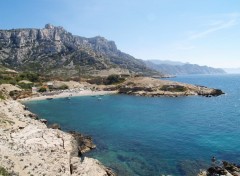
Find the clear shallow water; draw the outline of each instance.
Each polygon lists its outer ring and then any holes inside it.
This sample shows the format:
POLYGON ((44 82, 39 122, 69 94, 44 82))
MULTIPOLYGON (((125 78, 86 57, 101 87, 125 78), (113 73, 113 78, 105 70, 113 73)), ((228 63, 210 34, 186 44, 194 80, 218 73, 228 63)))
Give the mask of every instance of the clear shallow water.
POLYGON ((64 130, 76 130, 93 137, 97 145, 97 149, 87 155, 98 159, 106 165, 114 169, 120 175, 126 176, 131 175, 152 176, 164 174, 179 175, 196 175, 200 168, 206 167, 210 165, 210 158, 213 156, 220 160, 229 160, 239 164, 240 160, 240 75, 221 75, 219 76, 185 76, 169 79, 172 80, 197 84, 221 89, 227 94, 222 96, 209 98, 193 96, 189 97, 167 98, 169 97, 153 98, 128 96, 120 95, 106 96, 102 97, 102 101, 98 101, 96 97, 74 97, 69 101, 62 99, 56 99, 49 101, 38 101, 25 103, 31 111, 46 119, 51 123, 55 122, 60 124, 64 130))

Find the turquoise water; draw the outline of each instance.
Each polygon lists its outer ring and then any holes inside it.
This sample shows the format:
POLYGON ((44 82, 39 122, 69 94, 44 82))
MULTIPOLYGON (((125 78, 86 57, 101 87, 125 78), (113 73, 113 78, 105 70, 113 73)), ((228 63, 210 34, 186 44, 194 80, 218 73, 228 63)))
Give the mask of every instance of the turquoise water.
POLYGON ((240 75, 216 75, 214 76, 184 76, 170 79, 173 80, 207 86, 221 89, 227 94, 222 96, 209 98, 196 96, 172 98, 168 97, 154 98, 127 96, 123 95, 103 96, 102 101, 98 101, 96 97, 74 97, 70 101, 63 99, 56 99, 49 101, 38 101, 25 103, 31 111, 46 119, 51 123, 55 122, 59 123, 64 130, 76 130, 88 135, 93 136, 94 140, 97 145, 97 149, 87 155, 98 159, 106 165, 112 168, 120 175, 126 176, 131 175, 148 176, 152 176, 164 174, 179 175, 183 176, 188 175, 196 175, 200 168, 209 167, 211 156, 215 156, 219 160, 227 160, 238 163, 240 163, 240 75))

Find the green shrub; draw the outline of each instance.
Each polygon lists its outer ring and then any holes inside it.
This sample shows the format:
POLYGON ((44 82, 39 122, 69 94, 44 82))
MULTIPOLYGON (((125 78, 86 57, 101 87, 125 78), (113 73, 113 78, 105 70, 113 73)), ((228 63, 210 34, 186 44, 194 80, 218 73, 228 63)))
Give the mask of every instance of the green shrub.
POLYGON ((9 95, 12 97, 18 92, 15 90, 11 91, 10 90, 9 95))
POLYGON ((183 86, 179 85, 165 85, 161 87, 160 90, 164 91, 177 92, 183 92, 187 91, 187 88, 183 86))
POLYGON ((46 92, 48 90, 44 87, 42 87, 37 91, 42 92, 46 92))
POLYGON ((4 73, 1 73, 0 76, 0 84, 10 84, 15 85, 17 82, 15 78, 16 77, 9 76, 4 73))
POLYGON ((22 94, 22 91, 14 90, 12 91, 10 91, 9 94, 11 97, 12 98, 15 100, 22 94))
POLYGON ((109 75, 106 80, 106 84, 111 85, 109 84, 114 84, 123 82, 125 79, 120 77, 121 76, 117 75, 113 74, 114 75, 109 75))
POLYGON ((28 72, 23 72, 25 73, 21 73, 17 78, 17 81, 26 80, 28 80, 32 82, 38 82, 39 80, 39 74, 28 72))
POLYGON ((14 79, 10 80, 9 79, 9 84, 16 85, 17 83, 18 82, 14 79))
POLYGON ((4 170, 4 168, 0 166, 0 175, 3 176, 10 176, 10 175, 6 170, 5 168, 4 170))
POLYGON ((106 78, 100 77, 95 77, 89 80, 87 80, 88 83, 93 84, 101 85, 105 84, 106 80, 106 78))
POLYGON ((1 100, 5 100, 5 96, 4 96, 3 92, 0 91, 0 98, 1 100))
POLYGON ((18 83, 19 86, 23 89, 30 89, 34 86, 33 85, 32 83, 26 84, 28 83, 18 83))

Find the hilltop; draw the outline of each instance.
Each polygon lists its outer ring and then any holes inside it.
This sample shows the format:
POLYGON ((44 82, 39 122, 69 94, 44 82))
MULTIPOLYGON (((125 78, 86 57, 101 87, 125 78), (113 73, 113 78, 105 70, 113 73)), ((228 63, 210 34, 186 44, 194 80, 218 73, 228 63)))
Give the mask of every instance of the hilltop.
POLYGON ((67 31, 62 27, 58 27, 48 24, 42 29, 36 29, 30 28, 26 29, 22 29, 0 30, 0 64, 6 67, 19 71, 32 71, 48 75, 56 75, 68 77, 79 75, 90 75, 105 76, 111 74, 140 74, 148 76, 151 75, 160 75, 160 73, 152 69, 148 68, 144 62, 118 50, 116 43, 99 36, 91 38, 87 38, 74 35, 67 31))

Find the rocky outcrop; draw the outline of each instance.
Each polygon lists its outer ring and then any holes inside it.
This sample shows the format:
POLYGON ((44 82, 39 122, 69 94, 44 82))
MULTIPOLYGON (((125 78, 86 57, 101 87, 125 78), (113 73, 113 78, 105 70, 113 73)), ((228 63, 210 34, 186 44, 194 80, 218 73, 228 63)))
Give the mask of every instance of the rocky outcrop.
POLYGON ((181 83, 165 80, 156 79, 152 78, 144 77, 135 77, 130 79, 129 79, 120 85, 119 84, 118 89, 120 94, 124 94, 142 96, 149 96, 153 97, 158 96, 169 96, 171 97, 182 96, 197 95, 209 97, 214 96, 218 96, 223 94, 225 93, 218 89, 209 88, 202 86, 193 85, 181 83))
MULTIPOLYGON (((42 29, 22 29, 0 30, 0 62, 7 67, 16 69, 17 70, 30 70, 41 73, 59 75, 70 76, 82 74, 89 74, 96 75, 104 70, 106 71, 115 70, 119 73, 127 74, 131 73, 146 74, 159 74, 159 73, 148 68, 142 60, 135 59, 135 58, 118 50, 114 42, 106 40, 105 38, 99 36, 91 38, 87 38, 73 35, 65 30, 66 29, 48 24, 42 29)), ((114 72, 110 71, 112 75, 114 72)))
POLYGON ((79 133, 75 131, 70 131, 69 133, 73 136, 77 143, 78 149, 78 155, 81 156, 83 156, 81 155, 91 150, 96 148, 96 146, 93 142, 92 138, 89 136, 85 136, 80 133, 79 133))
POLYGON ((37 120, 30 118, 30 112, 25 109, 23 105, 15 101, 6 100, 8 101, 0 101, 0 160, 1 166, 11 173, 13 172, 17 175, 21 176, 40 175, 53 176, 51 175, 60 176, 66 176, 70 175, 81 176, 106 176, 115 175, 109 171, 109 169, 105 167, 97 160, 85 157, 81 159, 78 157, 77 142, 72 135, 56 129, 47 128, 47 126, 37 120))
POLYGON ((239 176, 240 174, 240 166, 226 161, 222 161, 221 165, 217 166, 216 165, 215 163, 212 164, 216 166, 213 166, 204 171, 203 171, 197 175, 200 176, 211 176, 215 175, 228 176, 239 176))

